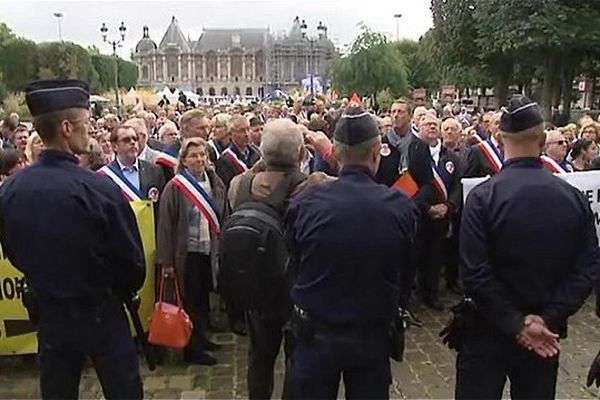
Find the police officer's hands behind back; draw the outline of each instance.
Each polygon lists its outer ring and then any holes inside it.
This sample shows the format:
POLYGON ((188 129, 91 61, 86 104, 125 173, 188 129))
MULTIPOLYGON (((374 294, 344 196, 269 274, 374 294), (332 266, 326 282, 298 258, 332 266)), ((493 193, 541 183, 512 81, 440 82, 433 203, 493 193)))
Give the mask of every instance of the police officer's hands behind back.
POLYGON ((545 322, 541 317, 534 315, 527 315, 524 320, 524 325, 521 331, 517 336, 517 342, 523 347, 534 352, 541 357, 548 358, 556 356, 560 350, 560 345, 558 341, 558 335, 550 331, 546 326, 545 322))

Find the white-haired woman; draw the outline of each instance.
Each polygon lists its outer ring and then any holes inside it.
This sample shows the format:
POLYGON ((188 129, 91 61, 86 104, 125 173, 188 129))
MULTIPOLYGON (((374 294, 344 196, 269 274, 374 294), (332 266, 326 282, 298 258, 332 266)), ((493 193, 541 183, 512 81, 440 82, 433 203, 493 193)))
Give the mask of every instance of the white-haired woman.
POLYGON ((184 361, 191 363, 205 365, 214 365, 218 362, 209 352, 221 347, 210 341, 207 335, 207 327, 209 323, 209 294, 213 287, 218 251, 218 228, 227 213, 226 191, 225 186, 213 170, 209 167, 207 142, 200 138, 190 138, 183 142, 180 152, 177 175, 167 183, 161 196, 157 234, 157 257, 165 277, 176 277, 180 286, 185 310, 189 315, 194 325, 190 342, 184 350, 184 361), (210 205, 210 210, 198 208, 192 192, 198 192, 210 205), (185 190, 191 186, 195 191, 185 190))
POLYGON ((26 157, 27 164, 30 165, 36 162, 40 154, 44 148, 44 145, 38 133, 34 131, 28 138, 24 153, 26 157))

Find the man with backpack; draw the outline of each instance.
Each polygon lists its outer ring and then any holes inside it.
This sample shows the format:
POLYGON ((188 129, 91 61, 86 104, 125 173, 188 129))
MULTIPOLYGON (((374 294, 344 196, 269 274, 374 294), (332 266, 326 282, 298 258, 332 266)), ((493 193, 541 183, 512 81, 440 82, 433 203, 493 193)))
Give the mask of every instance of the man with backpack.
MULTIPOLYGON (((309 183, 324 179, 324 174, 314 174, 309 177, 300 172, 300 164, 305 156, 303 136, 298 126, 289 120, 281 119, 266 123, 260 147, 266 170, 256 173, 252 171, 232 178, 228 195, 233 212, 225 222, 221 232, 219 287, 227 300, 244 306, 249 337, 248 392, 250 399, 269 399, 273 390, 274 366, 283 338, 283 328, 291 314, 291 303, 289 299, 290 273, 288 269, 288 255, 283 235, 282 220, 290 197, 309 183)), ((286 358, 290 353, 290 342, 286 336, 284 347, 286 358)), ((283 396, 287 397, 285 386, 283 396)))

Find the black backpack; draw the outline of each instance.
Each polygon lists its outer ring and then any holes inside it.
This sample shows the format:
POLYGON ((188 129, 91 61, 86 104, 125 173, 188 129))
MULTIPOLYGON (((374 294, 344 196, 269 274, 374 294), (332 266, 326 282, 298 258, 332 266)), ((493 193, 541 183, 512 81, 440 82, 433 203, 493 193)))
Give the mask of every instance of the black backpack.
POLYGON ((285 242, 282 221, 290 194, 295 187, 306 179, 306 175, 297 170, 286 175, 265 200, 260 201, 252 199, 251 188, 255 174, 248 172, 242 176, 233 213, 226 219, 221 230, 220 241, 218 283, 221 293, 228 303, 235 304, 247 310, 260 310, 267 306, 276 306, 285 300, 287 287, 286 282, 286 273, 289 257, 285 242))

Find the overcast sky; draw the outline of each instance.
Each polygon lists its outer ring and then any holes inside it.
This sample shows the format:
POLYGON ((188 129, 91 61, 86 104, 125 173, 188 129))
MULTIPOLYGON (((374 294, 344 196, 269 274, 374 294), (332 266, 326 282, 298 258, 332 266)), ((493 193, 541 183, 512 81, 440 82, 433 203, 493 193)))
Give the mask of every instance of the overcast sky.
POLYGON ((142 26, 148 25, 151 38, 159 43, 173 15, 177 18, 185 35, 197 40, 203 28, 268 28, 275 33, 289 30, 296 14, 307 21, 309 34, 316 35, 316 26, 320 20, 328 27, 328 35, 338 47, 351 41, 359 31, 358 25, 362 22, 375 30, 387 33, 394 39, 396 35, 396 20, 393 14, 402 14, 399 26, 399 34, 401 38, 417 39, 431 27, 430 0, 329 0, 309 1, 297 0, 259 1, 255 0, 151 1, 46 1, 0 0, 0 22, 5 22, 16 34, 38 42, 58 40, 58 21, 52 13, 62 12, 62 35, 64 39, 86 46, 94 44, 105 53, 111 52, 107 44, 102 43, 99 28, 104 21, 109 28, 109 39, 118 37, 118 27, 123 20, 127 28, 126 40, 120 54, 126 58, 142 35, 142 26))

